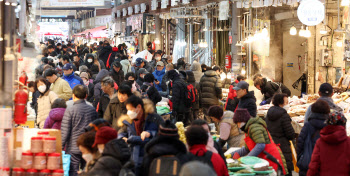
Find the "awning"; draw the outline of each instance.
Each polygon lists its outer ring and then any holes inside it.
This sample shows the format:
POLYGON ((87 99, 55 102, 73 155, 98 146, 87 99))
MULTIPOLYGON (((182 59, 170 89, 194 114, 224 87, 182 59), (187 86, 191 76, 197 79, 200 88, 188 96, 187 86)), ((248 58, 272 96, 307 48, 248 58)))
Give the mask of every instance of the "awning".
POLYGON ((73 35, 75 36, 79 36, 83 35, 88 36, 89 32, 91 37, 92 38, 106 38, 107 36, 105 29, 106 29, 106 26, 100 26, 92 29, 88 29, 82 32, 75 34, 73 35))

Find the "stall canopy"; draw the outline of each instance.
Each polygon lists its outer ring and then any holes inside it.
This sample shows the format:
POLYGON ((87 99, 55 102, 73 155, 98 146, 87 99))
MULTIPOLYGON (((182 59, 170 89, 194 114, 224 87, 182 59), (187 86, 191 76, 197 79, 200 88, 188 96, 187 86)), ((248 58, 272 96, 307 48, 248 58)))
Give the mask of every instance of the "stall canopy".
POLYGON ((42 27, 41 26, 37 32, 36 30, 37 35, 43 35, 48 36, 50 35, 65 36, 64 32, 59 28, 52 25, 53 26, 47 25, 49 26, 42 27))
POLYGON ((107 38, 108 34, 107 36, 106 26, 100 26, 92 29, 88 29, 82 32, 75 34, 75 36, 81 36, 83 35, 88 36, 90 32, 90 37, 93 38, 107 38))

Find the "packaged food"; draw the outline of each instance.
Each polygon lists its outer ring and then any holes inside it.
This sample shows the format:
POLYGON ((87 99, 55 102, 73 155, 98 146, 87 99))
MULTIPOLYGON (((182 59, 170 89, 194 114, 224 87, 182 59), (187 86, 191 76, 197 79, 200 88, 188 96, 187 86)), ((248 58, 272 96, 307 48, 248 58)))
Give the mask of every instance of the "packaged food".
POLYGON ((38 136, 46 137, 49 136, 49 132, 47 131, 40 131, 36 134, 38 134, 38 136))
POLYGON ((26 176, 38 176, 38 171, 35 169, 27 169, 26 172, 26 176))
POLYGON ((21 163, 21 167, 24 169, 31 169, 33 166, 33 153, 29 152, 23 152, 22 155, 21 163))
POLYGON ((56 137, 44 137, 43 140, 43 152, 46 153, 52 153, 56 152, 56 137))
POLYGON ((36 137, 32 137, 31 140, 31 152, 34 153, 41 153, 43 150, 43 137, 38 136, 36 137))
POLYGON ((25 170, 22 168, 13 168, 12 171, 12 176, 25 176, 25 170))
POLYGON ((47 169, 51 170, 55 170, 60 168, 61 159, 60 154, 61 153, 52 153, 48 155, 47 168, 47 169))
POLYGON ((48 169, 44 169, 39 172, 39 176, 51 176, 51 171, 48 169))
POLYGON ((34 160, 34 169, 41 170, 46 169, 47 160, 46 159, 46 154, 44 153, 37 153, 36 155, 35 153, 34 160))
POLYGON ((64 176, 64 170, 62 169, 57 169, 59 170, 55 170, 52 172, 52 176, 64 176))
POLYGON ((1 168, 0 166, 0 173, 4 176, 10 176, 10 168, 9 167, 5 167, 1 168))

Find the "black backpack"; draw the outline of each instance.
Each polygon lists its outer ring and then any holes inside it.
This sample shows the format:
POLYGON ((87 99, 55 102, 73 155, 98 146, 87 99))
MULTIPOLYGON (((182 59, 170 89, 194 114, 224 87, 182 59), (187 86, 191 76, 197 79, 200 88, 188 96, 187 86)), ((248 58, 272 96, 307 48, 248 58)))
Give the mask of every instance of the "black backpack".
POLYGON ((214 169, 213 162, 212 164, 211 158, 213 153, 211 151, 207 151, 203 156, 198 156, 198 152, 197 151, 196 155, 194 155, 190 153, 191 157, 191 161, 199 161, 205 164, 207 164, 213 169, 214 169))
POLYGON ((165 155, 154 159, 151 164, 150 166, 149 175, 152 176, 178 176, 181 168, 181 163, 178 158, 174 155, 165 155))

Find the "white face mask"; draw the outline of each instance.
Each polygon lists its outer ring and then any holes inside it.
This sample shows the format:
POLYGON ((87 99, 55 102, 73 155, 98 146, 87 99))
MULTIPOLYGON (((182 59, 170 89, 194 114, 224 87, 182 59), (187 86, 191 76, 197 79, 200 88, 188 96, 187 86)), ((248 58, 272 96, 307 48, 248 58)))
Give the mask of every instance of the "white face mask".
POLYGON ((42 85, 38 87, 39 92, 44 93, 46 90, 46 85, 42 85))
POLYGON ((103 149, 99 148, 98 149, 99 153, 102 154, 103 153, 103 149))
POLYGON ((75 50, 75 49, 71 49, 73 53, 75 50))
POLYGON ((287 106, 286 104, 283 108, 287 111, 288 111, 290 107, 289 103, 287 106))
POLYGON ((156 57, 157 62, 158 61, 161 60, 161 57, 156 57))
POLYGON ((128 110, 130 111, 127 111, 127 115, 133 120, 136 119, 138 114, 136 112, 132 111, 128 110))
POLYGON ((92 154, 83 154, 82 157, 86 162, 87 163, 89 163, 92 159, 93 161, 93 157, 92 154))
POLYGON ((60 47, 59 45, 58 49, 62 49, 61 45, 60 47))
POLYGON ((94 59, 88 59, 88 61, 90 64, 93 60, 94 59))
POLYGON ((89 81, 88 80, 84 81, 86 80, 82 81, 84 82, 84 85, 88 86, 89 85, 89 81))

